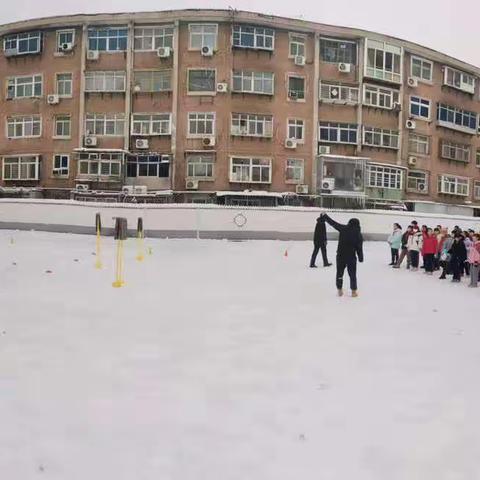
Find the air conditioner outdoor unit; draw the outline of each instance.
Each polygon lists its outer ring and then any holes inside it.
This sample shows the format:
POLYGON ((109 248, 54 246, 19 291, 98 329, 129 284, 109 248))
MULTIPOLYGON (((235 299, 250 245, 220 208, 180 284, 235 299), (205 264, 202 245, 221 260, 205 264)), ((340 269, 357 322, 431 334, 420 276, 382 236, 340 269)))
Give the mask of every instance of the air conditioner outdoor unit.
POLYGON ((418 183, 417 186, 417 190, 423 192, 425 192, 427 188, 427 185, 424 183, 418 183))
POLYGON ((228 84, 226 83, 218 83, 217 86, 217 92, 221 93, 225 93, 228 92, 228 84))
POLYGON ((401 111, 401 103, 399 102, 394 102, 392 106, 392 109, 397 112, 401 111))
POLYGON ((415 166, 417 163, 417 157, 413 156, 409 156, 408 159, 408 165, 411 166, 415 166))
POLYGON ((297 146, 297 141, 294 139, 286 139, 285 142, 285 148, 291 149, 295 149, 297 146))
POLYGON ((205 147, 210 147, 215 146, 215 138, 213 137, 204 137, 202 140, 202 145, 205 147))
POLYGON ((4 52, 5 57, 9 57, 16 56, 18 54, 18 50, 16 48, 14 49, 6 49, 4 52))
POLYGON ((212 47, 208 46, 204 46, 201 48, 201 52, 202 56, 213 56, 213 54, 214 52, 212 47))
POLYGON ((15 87, 11 86, 13 87, 8 87, 7 92, 6 100, 10 100, 14 98, 15 98, 15 87))
POLYGON ((408 86, 413 88, 418 86, 418 80, 416 78, 410 77, 407 80, 407 82, 408 86))
POLYGON ((329 146, 323 145, 319 145, 318 150, 318 154, 321 155, 325 155, 330 154, 331 150, 331 147, 329 146))
POLYGON ((134 194, 139 195, 145 195, 148 193, 148 189, 147 186, 141 185, 137 185, 133 187, 133 190, 134 194))
POLYGON ((338 71, 342 73, 350 73, 351 71, 351 64, 345 63, 339 63, 338 66, 338 71))
POLYGON ((416 128, 416 124, 415 121, 409 119, 409 120, 406 121, 406 127, 407 129, 411 129, 412 130, 416 128))
POLYGON ((141 92, 141 86, 139 84, 135 84, 133 89, 135 93, 141 92))
POLYGON ((95 50, 88 50, 87 53, 87 60, 91 61, 95 61, 99 59, 99 51, 95 50))
POLYGON ((87 147, 93 147, 97 146, 97 137, 93 136, 86 136, 84 139, 84 145, 87 147))
POLYGON ((130 185, 126 185, 122 187, 122 193, 126 195, 133 195, 134 191, 134 187, 130 185))
POLYGON ((308 194, 308 189, 309 191, 308 185, 302 184, 298 184, 300 185, 296 185, 296 193, 299 194, 308 194))
POLYGON ((59 50, 62 52, 69 52, 73 50, 73 43, 69 42, 67 42, 61 44, 59 50))
POLYGON ((198 190, 199 183, 198 180, 186 180, 186 189, 189 190, 198 190))
POLYGON ((85 192, 89 190, 89 185, 87 184, 76 184, 75 189, 78 192, 85 192))
POLYGON ((59 95, 55 94, 50 94, 48 95, 47 96, 47 104, 52 105, 54 105, 59 104, 60 100, 59 95))
POLYGON ((298 94, 297 91, 289 91, 288 94, 289 98, 295 100, 299 99, 298 98, 298 94))
POLYGON ((335 187, 335 179, 333 178, 324 178, 322 182, 322 190, 327 191, 333 191, 335 187))
POLYGON ((171 48, 169 47, 159 47, 157 50, 157 56, 160 58, 166 58, 170 57, 171 53, 171 48))
POLYGON ((306 62, 306 58, 303 56, 298 55, 294 57, 294 61, 295 65, 300 66, 305 66, 306 62))
POLYGON ((139 149, 148 149, 149 147, 149 143, 148 139, 136 139, 135 144, 136 148, 139 149))

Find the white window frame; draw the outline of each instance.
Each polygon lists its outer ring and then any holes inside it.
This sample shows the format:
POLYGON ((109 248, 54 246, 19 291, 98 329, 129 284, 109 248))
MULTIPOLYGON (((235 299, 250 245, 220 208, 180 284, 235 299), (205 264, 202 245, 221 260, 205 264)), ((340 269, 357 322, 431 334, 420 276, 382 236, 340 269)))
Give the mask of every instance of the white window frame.
POLYGON ((72 118, 70 114, 57 114, 59 115, 55 115, 53 124, 54 128, 53 137, 55 139, 67 139, 71 138, 72 134, 72 118), (65 125, 68 124, 69 134, 70 135, 59 135, 57 129, 57 125, 60 123, 62 126, 62 131, 64 131, 65 125), (67 120, 68 117, 68 122, 67 120))
POLYGON ((52 169, 52 175, 55 177, 69 177, 70 155, 68 154, 58 153, 54 153, 56 154, 53 154, 52 169), (62 166, 62 158, 64 161, 65 157, 67 161, 67 166, 65 167, 62 166), (61 160, 60 161, 60 166, 57 167, 56 164, 57 159, 61 160), (66 174, 65 172, 66 169, 66 174))
POLYGON ((171 129, 172 125, 171 118, 171 113, 167 112, 163 113, 142 113, 136 112, 132 114, 131 125, 131 136, 167 136, 171 135, 171 129), (167 124, 168 128, 164 131, 167 124), (159 129, 155 126, 161 127, 159 129), (145 118, 138 118, 143 117, 145 118))
POLYGON ((292 158, 287 158, 285 165, 285 182, 288 184, 304 184, 304 173, 305 163, 304 159, 292 158), (290 174, 289 172, 294 172, 290 174))
POLYGON ((296 118, 287 118, 286 132, 287 132, 286 138, 294 140, 299 144, 303 144, 305 139, 305 135, 306 123, 304 119, 296 118), (299 130, 301 134, 300 138, 296 136, 299 130), (296 131, 295 132, 295 136, 291 136, 292 131, 296 131))
POLYGON ((246 24, 238 24, 232 26, 232 45, 234 48, 245 49, 264 50, 269 51, 274 51, 275 47, 275 29, 268 27, 258 26, 246 24), (246 34, 253 35, 254 44, 253 46, 241 44, 241 37, 246 34), (260 38, 264 39, 264 44, 266 38, 271 38, 272 47, 261 46, 260 38), (253 32, 242 32, 242 29, 253 29, 253 32), (271 35, 267 35, 266 31, 270 31, 273 33, 271 35), (238 37, 238 43, 235 42, 238 37))
POLYGON ((366 77, 373 78, 398 84, 402 84, 403 58, 403 48, 399 46, 386 42, 365 38, 365 50, 364 69, 366 77), (375 66, 368 66, 369 54, 369 49, 374 49, 375 66), (382 60, 383 68, 376 67, 377 51, 383 52, 383 58, 382 60), (392 54, 392 70, 387 70, 385 66, 387 54, 392 54), (396 72, 394 67, 396 63, 398 63, 398 72, 396 72), (399 56, 398 62, 395 61, 395 56, 399 56))
POLYGON ((42 119, 41 115, 14 115, 7 117, 6 125, 6 138, 12 139, 33 138, 40 138, 42 134, 42 119), (9 135, 9 126, 13 124, 14 130, 19 125, 21 125, 22 135, 16 135, 16 133, 12 136, 9 135), (33 136, 33 131, 37 124, 39 132, 38 135, 34 135, 33 136), (31 128, 32 134, 30 135, 25 135, 26 128, 31 128))
POLYGON ((99 153, 81 152, 78 161, 78 177, 82 178, 89 177, 111 177, 120 178, 122 174, 122 170, 123 154, 116 152, 97 152, 99 153), (110 174, 102 174, 102 165, 108 165, 110 174), (112 164, 118 166, 118 174, 111 174, 112 168, 112 164), (85 163, 87 167, 87 173, 82 173, 82 167, 85 163), (96 171, 92 168, 95 163, 96 165, 96 171))
POLYGON ((319 142, 324 143, 336 143, 353 145, 357 145, 358 141, 359 133, 359 129, 357 124, 353 124, 340 122, 319 122, 318 138, 319 142), (355 131, 355 141, 342 141, 342 133, 345 133, 346 131, 348 138, 355 131), (325 139, 321 137, 321 129, 328 130, 329 134, 329 138, 325 139), (330 135, 332 131, 336 132, 336 140, 331 140, 330 135))
POLYGON ((61 98, 72 98, 73 96, 73 74, 70 72, 60 72, 55 74, 55 91, 57 95, 61 98), (70 94, 62 93, 60 93, 60 83, 64 83, 64 87, 69 84, 70 92, 70 94), (60 80, 59 77, 63 75, 63 76, 68 75, 71 77, 68 79, 64 79, 60 80))
POLYGON ((441 194, 458 196, 469 197, 470 179, 467 177, 462 177, 451 175, 442 174, 438 176, 438 193, 441 194), (461 190, 459 189, 466 186, 466 193, 463 188, 461 190))
POLYGON ((59 30, 56 30, 56 52, 59 53, 63 53, 61 49, 61 45, 64 43, 71 43, 73 47, 75 44, 75 29, 63 29, 59 30), (61 41, 61 35, 69 35, 72 34, 72 38, 71 42, 67 42, 61 41))
POLYGON ((43 36, 41 31, 33 31, 31 32, 23 32, 5 36, 3 46, 4 44, 4 51, 10 50, 11 51, 16 51, 15 56, 37 54, 41 52, 42 48, 43 36), (26 42, 28 46, 31 40, 37 39, 37 48, 34 50, 29 50, 21 52, 19 50, 19 46, 21 42, 26 42))
POLYGON ((412 54, 410 61, 410 76, 418 80, 418 81, 431 84, 433 77, 433 71, 434 65, 432 61, 413 55, 412 54), (420 62, 420 69, 421 75, 419 76, 414 74, 414 62, 416 61, 420 62), (429 78, 424 78, 426 77, 421 76, 424 71, 424 65, 428 65, 430 70, 430 74, 429 78))
POLYGON ((437 125, 454 130, 467 133, 472 135, 476 134, 479 127, 479 121, 478 114, 449 105, 438 102, 437 105, 437 125), (458 114, 462 117, 475 118, 476 123, 475 128, 471 128, 470 126, 460 125, 455 122, 458 114), (440 110, 446 110, 447 114, 453 117, 453 121, 445 120, 440 119, 440 110))
POLYGON ((386 87, 370 84, 364 84, 363 93, 363 105, 372 107, 385 109, 390 110, 394 109, 394 104, 399 102, 400 92, 397 90, 386 87))
POLYGON ((173 49, 174 45, 174 25, 143 25, 134 27, 134 52, 151 52, 155 51, 159 48, 163 48, 168 47, 173 49), (145 39, 151 40, 151 48, 145 48, 145 39), (142 48, 137 48, 136 45, 139 39, 141 40, 142 48), (151 34, 146 34, 144 33, 150 29, 151 34), (170 31, 171 29, 171 33, 167 33, 170 31))
POLYGON ((480 181, 476 180, 474 180, 473 189, 473 195, 476 200, 480 199, 480 181))
POLYGON ((217 70, 214 68, 192 68, 187 68, 187 94, 191 96, 205 96, 216 95, 216 88, 217 70), (211 90, 190 90, 190 78, 191 72, 199 72, 197 71, 213 72, 213 85, 211 90))
POLYGON ((471 146, 468 144, 463 144, 443 139, 442 138, 440 152, 441 158, 453 161, 465 163, 469 163, 471 155, 471 146))
POLYGON ((134 84, 140 86, 140 92, 152 93, 156 93, 167 92, 172 91, 172 69, 166 69, 162 70, 135 70, 133 76, 134 80, 134 84), (167 78, 159 78, 155 79, 155 75, 168 77, 168 88, 164 88, 156 90, 153 89, 153 86, 162 84, 163 85, 167 83, 167 78), (144 78, 139 81, 137 76, 138 74, 147 76, 148 74, 150 78, 144 78), (149 89, 142 88, 142 81, 143 85, 150 84, 149 89))
POLYGON ((331 103, 350 104, 354 105, 359 103, 359 88, 346 85, 338 84, 333 84, 326 82, 319 81, 319 97, 322 102, 327 103, 331 103))
POLYGON ((268 157, 252 157, 237 155, 230 156, 229 183, 244 183, 267 184, 271 184, 272 174, 272 159, 268 157), (268 180, 253 180, 253 171, 259 169, 260 171, 260 178, 263 170, 268 168, 269 177, 268 180), (239 179, 235 178, 234 167, 240 168, 244 173, 247 172, 248 180, 244 179, 242 172, 240 174, 241 178, 239 179), (235 160, 244 160, 245 163, 234 165, 235 160), (265 162, 263 163, 257 163, 255 162, 265 162))
POLYGON ((96 71, 93 70, 85 72, 85 93, 124 93, 126 90, 126 73, 124 70, 112 71, 96 71), (93 88, 87 83, 93 82, 93 88), (109 83, 114 87, 110 89, 109 83), (100 89, 96 87, 100 85, 100 89))
POLYGON ((7 94, 7 99, 15 99, 38 98, 43 95, 43 74, 34 74, 32 75, 23 75, 6 78, 7 94), (19 90, 23 88, 24 91, 26 86, 30 86, 32 91, 32 95, 19 95, 19 90), (35 90, 40 84, 40 93, 35 95, 35 90), (11 91, 13 91, 13 96, 9 96, 11 91), (25 84, 20 82, 25 81, 25 84))
POLYGON ((443 84, 466 93, 475 94, 476 80, 475 76, 459 70, 448 66, 444 66, 444 75, 443 84), (452 82, 448 78, 450 71, 452 75, 452 82), (457 83, 454 77, 458 77, 458 85, 457 83))
POLYGON ((233 112, 231 115, 231 135, 234 136, 250 137, 267 138, 271 138, 273 135, 273 116, 269 114, 259 114, 241 113, 233 112), (259 134, 257 133, 261 124, 261 130, 264 134, 259 134), (251 133, 252 129, 256 133, 251 133))
POLYGON ((263 72, 240 70, 238 71, 233 71, 232 80, 232 91, 238 93, 273 96, 275 88, 275 75, 271 72, 263 72), (271 82, 272 88, 271 92, 256 90, 255 87, 257 82, 261 82, 262 87, 265 87, 266 82, 271 82), (235 80, 240 80, 241 84, 241 89, 235 89, 235 80), (250 83, 250 88, 246 90, 245 85, 246 81, 250 83))
POLYGON ((399 168, 374 164, 367 164, 366 181, 366 188, 375 188, 391 190, 402 190, 403 186, 403 170, 399 168), (374 175, 375 181, 371 182, 374 175))
POLYGON ((428 156, 430 153, 430 137, 426 135, 415 133, 417 132, 409 132, 408 141, 408 153, 415 155, 428 156), (413 144, 417 145, 426 145, 426 151, 424 152, 416 150, 412 150, 411 147, 413 144), (418 137, 424 137, 423 138, 418 137))
POLYGON ((128 50, 129 46, 129 41, 128 26, 124 25, 113 25, 111 26, 89 26, 86 33, 87 37, 86 41, 88 50, 98 51, 104 53, 115 53, 124 52, 128 50), (105 38, 106 48, 104 49, 94 48, 90 48, 90 40, 93 40, 90 36, 90 32, 95 32, 98 34, 92 38, 97 40, 97 48, 98 46, 98 41, 105 38), (103 30, 115 30, 119 31, 123 30, 127 31, 125 37, 122 35, 117 35, 116 37, 110 36, 100 36, 99 32, 103 30), (120 45, 120 40, 121 38, 126 40, 125 49, 118 48, 114 49, 110 47, 111 40, 115 39, 120 45))
POLYGON ((306 101, 307 91, 307 84, 305 76, 293 73, 287 73, 287 97, 289 101, 304 102, 306 101), (303 80, 303 96, 301 99, 298 95, 299 90, 290 90, 290 79, 298 79, 303 80))
POLYGON ((414 118, 419 120, 430 121, 431 119, 432 103, 430 99, 424 98, 417 95, 411 95, 409 98, 409 115, 414 118), (412 113, 412 106, 414 105, 418 106, 419 111, 419 115, 412 113), (426 116, 421 115, 422 108, 428 108, 428 115, 426 116), (425 104, 427 101, 428 105, 425 104))
POLYGON ((475 153, 476 161, 476 167, 480 168, 480 149, 477 148, 475 153))
MULTIPOLYGON (((337 65, 340 63, 345 63, 353 65, 357 65, 358 61, 358 44, 356 41, 338 38, 320 37, 319 42, 319 54, 320 62, 330 64, 337 65), (350 61, 346 58, 339 58, 335 61, 331 61, 323 59, 322 54, 322 42, 329 42, 336 43, 339 45, 345 44, 349 44, 354 46, 354 62, 350 61)), ((337 47, 336 51, 337 50, 342 51, 341 47, 337 47)))
MULTIPOLYGON (((40 169, 40 156, 33 154, 22 154, 20 155, 6 155, 2 157, 2 179, 5 181, 37 181, 41 178, 39 177, 40 169), (16 159, 17 171, 17 175, 14 177, 6 175, 7 167, 4 160, 12 160, 16 159), (31 166, 31 165, 35 164, 35 172, 34 176, 28 176, 23 179, 21 175, 22 171, 22 164, 31 166), (28 160, 23 162, 22 163, 22 159, 28 160), (27 159, 34 159, 30 161, 27 159)), ((8 165, 14 165, 13 162, 8 165)), ((28 166, 26 170, 29 170, 28 166)))
POLYGON ((364 126, 363 131, 362 144, 369 147, 378 148, 384 148, 388 149, 397 150, 400 148, 400 135, 399 131, 388 129, 378 128, 374 127, 364 126), (368 133, 372 135, 372 142, 368 144, 366 138, 368 133), (391 145, 391 140, 396 138, 396 145, 391 145), (375 139, 380 138, 380 144, 375 143, 375 139), (387 138, 391 138, 389 142, 386 141, 387 138))
POLYGON ((188 122, 187 127, 187 138, 195 138, 214 137, 216 129, 216 112, 188 112, 187 117, 188 122), (207 126, 211 121, 211 127, 212 131, 209 133, 198 133, 199 127, 200 122, 204 122, 205 130, 207 130, 207 126), (192 122, 197 124, 195 129, 196 133, 191 133, 192 122))
POLYGON ((188 179, 196 179, 204 181, 213 180, 215 179, 215 157, 214 153, 199 153, 187 153, 186 158, 186 175, 188 179), (205 169, 205 175, 200 173, 205 169))
POLYGON ((306 59, 307 51, 307 47, 306 43, 307 41, 307 35, 293 32, 289 32, 289 49, 288 58, 292 59, 298 56, 302 56, 306 59), (299 51, 303 46, 303 53, 299 53, 299 51), (292 47, 294 47, 295 53, 292 53, 292 47))
POLYGON ((408 170, 407 175, 406 185, 406 189, 408 192, 425 194, 429 194, 429 173, 425 171, 417 170, 408 170), (419 184, 423 184, 427 187, 423 190, 419 189, 418 186, 419 184))
POLYGON ((123 112, 121 113, 85 113, 85 129, 86 135, 96 136, 103 137, 101 136, 110 137, 123 137, 125 133, 125 116, 123 112), (107 125, 113 122, 114 132, 113 134, 107 132, 107 125), (94 126, 93 130, 88 128, 88 122, 93 122, 94 126), (97 127, 101 127, 102 133, 97 133, 97 127))
POLYGON ((218 24, 212 23, 191 23, 188 25, 189 35, 189 51, 201 51, 203 47, 207 46, 212 48, 216 52, 218 45, 218 24), (197 27, 215 27, 215 33, 209 32, 191 32, 197 27), (192 33, 197 36, 201 36, 201 46, 197 47, 192 46, 192 33), (214 43, 212 46, 210 43, 205 41, 207 36, 211 36, 214 35, 214 43))

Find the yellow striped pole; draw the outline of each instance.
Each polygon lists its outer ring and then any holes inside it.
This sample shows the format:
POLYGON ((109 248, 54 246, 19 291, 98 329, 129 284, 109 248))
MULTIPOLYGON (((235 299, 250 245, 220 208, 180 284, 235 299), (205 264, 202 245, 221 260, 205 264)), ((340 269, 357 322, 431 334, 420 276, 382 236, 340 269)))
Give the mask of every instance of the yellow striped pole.
POLYGON ((126 218, 116 218, 115 231, 115 237, 114 237, 117 241, 115 273, 115 279, 112 285, 115 288, 119 288, 125 286, 124 275, 124 241, 127 237, 127 222, 126 218))
POLYGON ((136 260, 140 262, 144 260, 145 256, 144 255, 144 235, 143 224, 143 220, 140 216, 140 218, 138 218, 137 227, 137 247, 138 253, 136 257, 136 260))

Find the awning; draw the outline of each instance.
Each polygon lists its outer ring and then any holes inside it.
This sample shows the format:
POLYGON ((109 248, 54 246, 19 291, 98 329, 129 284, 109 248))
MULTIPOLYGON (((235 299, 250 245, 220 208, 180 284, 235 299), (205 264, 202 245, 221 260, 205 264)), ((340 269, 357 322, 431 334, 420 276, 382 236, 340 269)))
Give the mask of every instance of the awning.
POLYGON ((283 198, 284 195, 280 193, 263 191, 252 191, 249 190, 245 191, 224 191, 216 192, 217 197, 236 196, 264 197, 283 198))

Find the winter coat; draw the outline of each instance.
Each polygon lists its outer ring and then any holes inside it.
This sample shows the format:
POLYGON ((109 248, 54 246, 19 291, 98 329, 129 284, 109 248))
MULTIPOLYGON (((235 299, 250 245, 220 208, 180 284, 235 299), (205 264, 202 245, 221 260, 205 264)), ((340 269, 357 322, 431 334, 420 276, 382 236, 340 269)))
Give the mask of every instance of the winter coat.
POLYGON ((465 238, 464 242, 467 252, 467 256, 468 254, 468 253, 473 242, 472 241, 470 238, 465 238))
POLYGON ((407 247, 409 251, 415 251, 420 252, 422 249, 423 245, 423 241, 421 232, 417 232, 408 236, 407 247))
POLYGON ((451 255, 451 261, 465 262, 467 258, 467 253, 465 245, 462 239, 458 241, 454 241, 449 251, 451 255))
POLYGON ((337 252, 337 257, 348 262, 355 259, 357 255, 359 261, 362 262, 364 258, 363 253, 363 238, 361 232, 359 220, 355 218, 350 219, 347 225, 340 224, 331 219, 328 215, 325 214, 323 219, 339 232, 339 236, 337 252))
POLYGON ((437 252, 438 244, 436 236, 425 236, 423 240, 423 255, 432 254, 436 254, 437 252))
POLYGON ((403 249, 407 249, 407 244, 409 236, 410 235, 408 231, 407 231, 402 235, 401 240, 401 248, 403 249))
POLYGON ((468 262, 471 264, 479 264, 480 262, 480 242, 472 242, 472 244, 468 252, 468 262))
POLYGON ((392 249, 396 249, 396 250, 400 249, 402 242, 402 231, 399 229, 395 229, 391 235, 389 236, 387 241, 392 249))
POLYGON ((322 217, 318 217, 314 233, 314 244, 320 244, 325 243, 327 242, 327 238, 325 221, 322 217))

